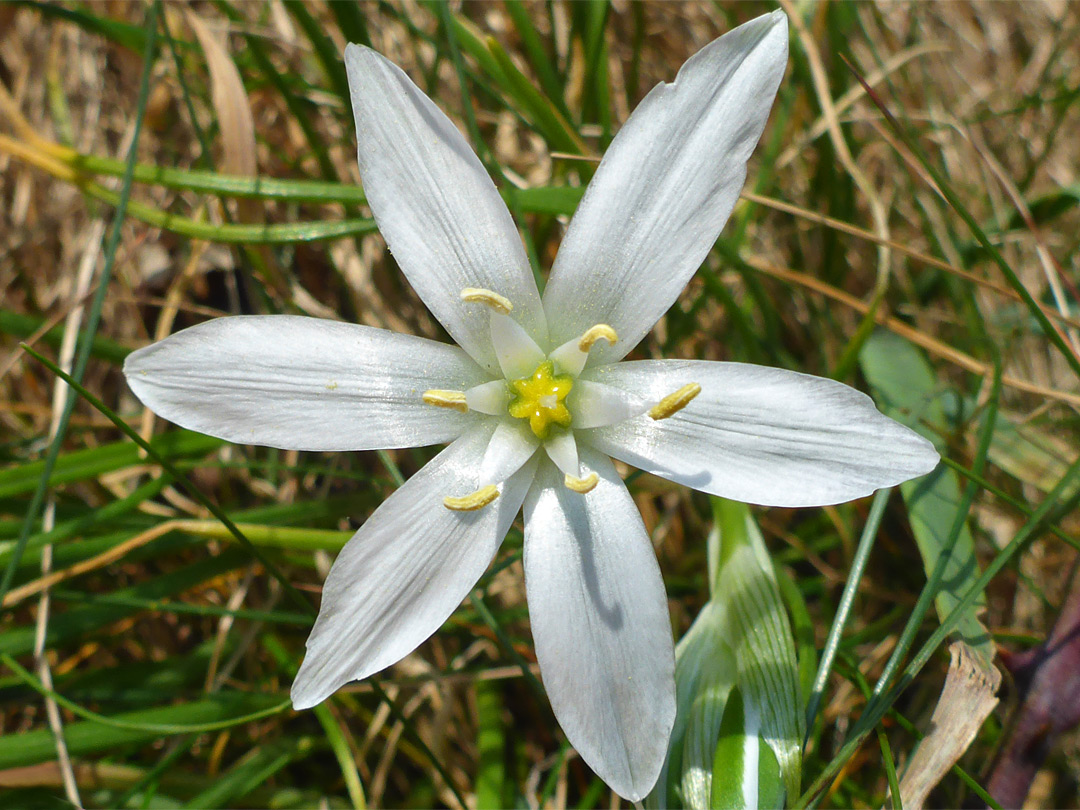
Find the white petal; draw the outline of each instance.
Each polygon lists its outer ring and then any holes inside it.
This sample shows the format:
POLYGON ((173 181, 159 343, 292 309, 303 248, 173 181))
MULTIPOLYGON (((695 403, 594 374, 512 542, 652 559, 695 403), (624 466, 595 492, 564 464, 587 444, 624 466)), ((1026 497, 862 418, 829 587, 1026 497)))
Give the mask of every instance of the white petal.
POLYGON ((539 440, 524 421, 514 419, 499 422, 485 452, 478 475, 477 486, 502 483, 526 463, 539 447, 539 440))
POLYGON ((391 252, 415 290, 457 343, 491 372, 498 370, 488 337, 488 307, 459 300, 460 292, 467 287, 485 288, 506 297, 513 305, 513 315, 539 342, 545 342, 547 329, 537 288, 518 232, 491 179, 457 128, 398 67, 368 48, 348 44, 345 59, 357 132, 359 167, 368 203, 391 252))
POLYGON ((296 709, 314 707, 346 682, 362 679, 400 660, 436 631, 454 611, 489 564, 514 519, 534 474, 535 465, 527 465, 503 485, 500 498, 474 513, 449 511, 441 502, 445 495, 462 495, 476 488, 477 472, 492 430, 485 424, 474 429, 440 453, 390 497, 371 516, 338 555, 325 583, 319 614, 307 643, 307 653, 290 693, 296 709))
POLYGON ((578 435, 599 450, 647 471, 699 490, 734 500, 756 504, 791 507, 825 505, 846 501, 930 472, 940 459, 931 442, 881 414, 868 396, 839 382, 785 370, 738 363, 670 360, 620 363, 585 372, 602 381, 656 401, 689 383, 700 383, 702 392, 674 416, 657 421, 646 415, 578 435))
POLYGON ((578 478, 582 478, 577 447, 573 432, 569 430, 555 432, 545 441, 544 446, 546 453, 563 474, 578 478))
POLYGON ((450 441, 475 422, 477 416, 424 404, 421 394, 428 389, 464 390, 481 382, 486 375, 462 350, 450 345, 369 327, 295 315, 221 317, 187 329, 131 354, 123 366, 129 385, 140 400, 157 414, 184 427, 236 442, 300 450, 357 450, 419 446, 450 441))
POLYGON ((504 377, 511 380, 529 376, 536 370, 537 366, 545 360, 545 354, 536 343, 518 323, 508 316, 493 311, 490 315, 490 328, 491 342, 497 357, 498 364, 504 377))
POLYGON ((614 424, 646 412, 655 404, 626 390, 601 383, 579 378, 575 383, 568 397, 568 407, 572 411, 574 429, 586 429, 614 424))
POLYGON ((569 340, 597 322, 611 325, 620 337, 614 346, 596 345, 590 353, 591 366, 619 360, 639 342, 675 300, 711 248, 733 208, 745 180, 746 163, 761 134, 787 61, 787 20, 780 10, 749 22, 708 45, 685 63, 672 85, 661 83, 648 94, 612 141, 573 218, 558 253, 544 295, 553 346, 569 340))
POLYGON ((471 409, 488 415, 505 416, 507 412, 509 397, 506 381, 502 379, 496 379, 465 390, 467 406, 471 409))
POLYGON ((671 629, 663 583, 655 554, 636 507, 608 458, 582 447, 582 462, 600 475, 597 487, 583 496, 563 486, 562 473, 549 463, 542 461, 537 479, 526 498, 524 563, 530 619, 543 682, 560 725, 585 762, 615 791, 631 801, 638 801, 653 787, 664 760, 675 714, 674 659, 671 629))

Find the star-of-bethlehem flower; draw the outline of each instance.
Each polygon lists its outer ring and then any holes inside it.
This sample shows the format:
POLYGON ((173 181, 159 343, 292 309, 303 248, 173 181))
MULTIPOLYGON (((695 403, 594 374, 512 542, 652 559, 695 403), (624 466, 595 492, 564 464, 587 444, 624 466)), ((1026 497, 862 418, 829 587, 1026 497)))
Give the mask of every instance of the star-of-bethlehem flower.
POLYGON ((542 297, 538 292, 519 234, 492 181, 454 124, 394 65, 370 49, 349 45, 345 55, 357 131, 360 174, 374 218, 408 281, 459 346, 368 327, 295 316, 241 316, 212 320, 133 353, 125 365, 127 380, 144 404, 175 423, 232 441, 306 451, 345 451, 450 444, 380 506, 341 551, 326 580, 319 614, 291 694, 296 708, 312 707, 344 684, 378 672, 411 652, 447 620, 488 566, 520 509, 524 511, 524 571, 536 655, 551 705, 568 739, 597 774, 624 798, 641 800, 658 778, 675 712, 672 635, 661 574, 643 521, 608 456, 702 491, 750 503, 790 507, 833 504, 930 472, 939 459, 929 442, 880 414, 868 397, 840 383, 779 369, 736 363, 677 360, 621 361, 672 304, 709 251, 736 201, 787 62, 787 21, 779 12, 749 21, 688 59, 673 84, 660 84, 643 100, 608 148, 566 232, 542 297))

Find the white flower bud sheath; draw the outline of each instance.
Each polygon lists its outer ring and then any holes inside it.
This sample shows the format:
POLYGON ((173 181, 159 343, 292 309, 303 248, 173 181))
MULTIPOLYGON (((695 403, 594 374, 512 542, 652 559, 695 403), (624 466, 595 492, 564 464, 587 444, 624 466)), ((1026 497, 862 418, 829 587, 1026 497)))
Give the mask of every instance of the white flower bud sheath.
POLYGON ((145 405, 182 426, 238 442, 309 451, 366 450, 451 443, 374 511, 336 558, 291 696, 297 709, 315 706, 344 684, 376 673, 410 653, 444 623, 484 572, 517 514, 524 511, 526 588, 537 658, 555 716, 582 758, 620 795, 637 802, 650 791, 662 766, 675 713, 673 645, 663 584, 649 535, 609 456, 676 482, 731 499, 772 506, 820 506, 859 497, 931 471, 939 459, 930 442, 881 415, 867 396, 837 382, 770 367, 690 360, 621 361, 671 305, 712 247, 744 184, 747 160, 762 132, 787 60, 787 19, 778 11, 733 29, 688 60, 673 83, 654 87, 613 139, 570 224, 541 297, 512 219, 491 180, 455 126, 398 68, 370 49, 349 45, 345 57, 357 130, 359 167, 370 209, 400 268, 458 346, 366 327, 294 316, 241 316, 208 321, 131 354, 124 366, 129 385, 145 405))

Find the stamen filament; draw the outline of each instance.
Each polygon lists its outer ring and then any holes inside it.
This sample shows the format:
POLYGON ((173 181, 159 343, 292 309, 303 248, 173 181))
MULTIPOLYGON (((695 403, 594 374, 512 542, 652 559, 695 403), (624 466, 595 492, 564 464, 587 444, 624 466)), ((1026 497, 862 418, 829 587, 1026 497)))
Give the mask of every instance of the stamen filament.
POLYGON ((660 420, 670 417, 687 406, 702 390, 700 384, 690 383, 661 399, 658 404, 649 410, 648 414, 654 420, 660 420))
POLYGON ((579 340, 578 345, 579 350, 587 353, 596 342, 601 339, 605 340, 608 344, 613 345, 618 339, 616 332, 610 325, 600 323, 591 327, 583 334, 579 340))
POLYGON ((453 511, 476 511, 488 505, 498 498, 499 492, 495 484, 489 484, 467 495, 459 497, 449 496, 444 497, 443 502, 445 507, 453 511))
POLYGON ((465 392, 448 390, 437 390, 433 389, 424 392, 422 396, 423 401, 427 404, 452 409, 464 413, 469 411, 465 392))
POLYGON ((585 494, 591 491, 597 486, 599 478, 597 473, 593 472, 583 478, 574 477, 568 474, 564 475, 564 485, 569 489, 580 494, 585 494))
POLYGON ((512 303, 505 297, 488 289, 467 287, 462 290, 459 297, 464 301, 484 304, 489 307, 502 314, 507 315, 512 311, 513 307, 512 303))

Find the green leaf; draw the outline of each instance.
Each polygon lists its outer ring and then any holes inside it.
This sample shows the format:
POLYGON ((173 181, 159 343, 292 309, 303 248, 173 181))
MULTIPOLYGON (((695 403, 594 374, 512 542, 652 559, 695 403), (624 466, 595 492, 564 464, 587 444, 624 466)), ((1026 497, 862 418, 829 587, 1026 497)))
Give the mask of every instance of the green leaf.
MULTIPOLYGON (((979 576, 980 571, 974 550, 974 539, 965 522, 955 537, 951 536, 961 498, 961 483, 956 473, 943 464, 930 475, 901 485, 900 490, 907 506, 912 530, 928 577, 943 553, 949 553, 941 588, 935 599, 939 619, 945 619, 979 576)), ((930 439, 941 453, 947 449, 942 436, 949 432, 943 400, 947 393, 938 382, 933 369, 922 353, 909 342, 891 332, 879 331, 869 339, 860 354, 861 367, 883 412, 930 439)), ((986 604, 985 594, 980 592, 955 629, 960 637, 991 660, 995 652, 992 638, 977 616, 986 604)))
MULTIPOLYGON (((359 185, 336 182, 242 176, 195 169, 184 169, 141 163, 134 166, 133 179, 141 183, 159 185, 173 189, 216 194, 227 197, 288 200, 292 202, 365 204, 367 198, 359 185)), ((67 163, 84 173, 111 176, 121 176, 124 169, 123 161, 108 157, 89 154, 73 153, 67 163)))
POLYGON ((505 752, 506 740, 503 713, 502 686, 496 682, 479 680, 474 686, 476 699, 478 768, 475 783, 476 806, 478 810, 495 810, 509 805, 505 796, 506 782, 505 752))
POLYGON ((531 126, 546 139, 550 148, 575 154, 587 154, 588 150, 580 136, 556 105, 535 87, 532 83, 514 64, 511 58, 499 43, 490 37, 486 39, 467 21, 456 15, 453 21, 454 34, 462 50, 474 58, 481 69, 494 83, 531 126))
POLYGON ((759 737, 758 788, 758 802, 757 807, 772 810, 782 810, 785 805, 785 793, 782 787, 783 781, 779 763, 771 747, 759 737))
POLYGON ((523 212, 569 216, 573 214, 584 193, 584 187, 563 186, 561 187, 537 187, 525 189, 512 189, 504 190, 503 195, 508 198, 517 209, 523 212))
POLYGON ((272 776, 293 762, 309 754, 313 747, 311 739, 304 737, 293 739, 287 737, 247 752, 240 760, 224 773, 218 775, 213 785, 194 797, 183 806, 190 808, 212 808, 230 806, 235 800, 250 794, 272 776))
POLYGON ((709 806, 717 810, 758 810, 781 810, 784 805, 784 792, 779 763, 771 748, 758 733, 760 719, 743 699, 741 691, 736 687, 730 693, 720 726, 719 736, 712 765, 714 775, 709 806))
POLYGON ((311 14, 306 5, 298 0, 285 0, 284 6, 297 22, 312 46, 314 52, 333 89, 348 109, 350 102, 350 94, 347 77, 341 54, 335 44, 322 30, 321 24, 311 14))
POLYGON ((728 606, 728 643, 735 651, 737 659, 737 681, 746 702, 760 718, 760 735, 776 756, 787 792, 797 796, 801 779, 801 752, 805 726, 804 701, 801 691, 793 634, 763 537, 747 505, 712 497, 714 518, 720 530, 710 535, 710 561, 714 556, 719 560, 713 580, 713 595, 728 606))
MULTIPOLYGON (((145 223, 189 238, 221 243, 276 244, 307 242, 373 233, 378 229, 372 219, 358 218, 276 224, 215 224, 176 215, 137 201, 131 201, 126 208, 128 215, 145 223)), ((91 196, 110 205, 118 205, 120 198, 113 192, 95 183, 87 182, 81 185, 82 190, 91 196)))
POLYGON ((803 595, 790 575, 782 568, 774 568, 774 572, 780 592, 792 621, 799 668, 800 693, 804 698, 811 693, 818 664, 818 652, 813 621, 803 595))
MULTIPOLYGON (((111 444, 73 452, 59 457, 52 471, 48 486, 55 486, 96 477, 140 462, 140 448, 127 441, 122 441, 111 444)), ((177 430, 154 437, 150 442, 153 448, 167 458, 176 458, 202 455, 224 444, 222 440, 186 430, 177 430)), ((33 490, 45 467, 45 461, 38 461, 0 471, 0 497, 9 497, 33 490)))
MULTIPOLYGON (((645 805, 652 810, 689 804, 683 793, 684 789, 695 790, 694 779, 686 777, 686 771, 698 764, 685 763, 685 741, 698 694, 709 684, 715 697, 718 691, 717 687, 726 681, 728 688, 734 683, 734 655, 724 642, 723 607, 710 600, 705 605, 686 633, 675 647, 676 715, 670 740, 668 754, 655 786, 646 798, 645 805)), ((709 786, 705 779, 695 795, 703 793, 707 802, 709 786)), ((699 734, 704 733, 704 724, 698 723, 695 730, 699 734)), ((705 778, 711 779, 710 769, 706 767, 705 778)), ((713 708, 698 704, 697 710, 713 708)), ((709 741, 710 746, 715 740, 715 733, 709 741)), ((722 701, 717 710, 722 713, 723 705, 722 701)))
MULTIPOLYGON (((44 326, 47 319, 21 313, 6 309, 0 309, 0 333, 19 338, 27 338, 34 334, 44 326)), ((92 356, 117 364, 122 363, 131 350, 109 339, 95 334, 91 346, 90 352, 92 356)), ((66 328, 62 325, 57 325, 47 330, 39 339, 55 349, 60 346, 66 328)))
POLYGON ((502 88, 526 118, 546 140, 553 149, 574 154, 587 154, 588 150, 580 136, 555 105, 535 87, 529 79, 517 69, 509 55, 495 39, 489 37, 486 41, 487 48, 498 65, 502 78, 502 88))
POLYGON ((711 806, 757 806, 758 796, 770 807, 782 805, 784 795, 797 795, 801 777, 801 752, 805 717, 793 637, 772 565, 759 530, 746 505, 712 498, 715 522, 708 539, 709 580, 712 596, 676 647, 676 689, 677 711, 667 758, 655 787, 646 799, 647 807, 682 806, 699 809, 711 806), (741 767, 743 752, 753 750, 753 780, 737 779, 740 800, 735 802, 732 785, 723 782, 741 767), (725 739, 724 723, 733 724, 738 716, 740 738, 725 739), (743 788, 752 783, 754 795, 743 805, 743 788), (744 706, 753 722, 744 723, 744 706), (730 701, 739 694, 737 709, 730 701))
POLYGON ((746 713, 740 690, 736 687, 732 689, 721 722, 713 765, 714 774, 710 803, 710 807, 720 810, 731 809, 756 808, 757 778, 757 734, 747 734, 746 713))
MULTIPOLYGON (((112 591, 115 604, 96 604, 66 611, 51 618, 45 644, 51 648, 83 636, 137 612, 141 608, 122 603, 129 596, 137 605, 146 600, 156 600, 175 595, 229 571, 239 568, 250 561, 250 556, 239 549, 231 548, 218 555, 201 560, 133 586, 112 591)), ((35 628, 31 623, 5 629, 0 636, 0 652, 15 656, 28 654, 34 647, 35 628)))
MULTIPOLYGON (((1000 412, 989 450, 989 456, 995 465, 1024 483, 1032 485, 1047 494, 1063 476, 1074 453, 1063 438, 1036 425, 1029 424, 1020 417, 1000 412)), ((1066 490, 1065 498, 1071 494, 1071 490, 1066 490)))
POLYGON ((333 14, 340 30, 348 42, 359 43, 369 47, 373 45, 369 33, 364 13, 365 9, 359 4, 344 2, 336 2, 328 4, 330 10, 333 14))
POLYGON ((677 688, 677 724, 681 741, 680 759, 677 772, 681 774, 675 787, 683 805, 692 808, 708 808, 713 783, 712 766, 726 703, 736 678, 735 655, 724 639, 725 625, 723 607, 711 601, 704 608, 688 634, 681 640, 677 656, 676 682, 677 688))
MULTIPOLYGON (((1045 225, 1080 205, 1080 184, 1072 184, 1037 198, 1030 203, 1029 210, 1032 218, 1037 225, 1045 225)), ((1026 227, 1026 223, 1022 215, 1018 212, 1011 217, 1006 230, 1018 229, 1026 227)))
POLYGON ((522 48, 529 59, 530 64, 535 71, 541 87, 550 101, 557 106, 560 112, 569 120, 570 115, 563 99, 562 87, 558 77, 558 72, 542 42, 539 34, 531 19, 524 3, 519 0, 506 0, 505 7, 521 39, 522 48))
MULTIPOLYGON (((219 694, 199 701, 118 714, 110 718, 127 727, 108 726, 88 720, 65 724, 64 737, 71 756, 79 757, 109 751, 125 745, 141 745, 169 735, 157 730, 166 724, 188 727, 221 723, 236 718, 242 720, 252 714, 271 709, 283 702, 280 694, 219 694)), ((56 755, 55 741, 50 729, 44 728, 0 737, 0 770, 55 760, 56 755)))
MULTIPOLYGON (((366 204, 366 196, 360 186, 344 183, 262 177, 246 177, 201 170, 171 168, 149 164, 135 164, 132 177, 136 182, 179 190, 206 193, 235 198, 282 200, 297 203, 342 203, 348 205, 366 204)), ((521 212, 569 216, 573 213, 584 192, 584 187, 568 186, 542 186, 522 189, 509 186, 500 191, 509 204, 521 212)), ((83 173, 118 177, 124 174, 125 162, 112 158, 72 152, 64 162, 83 173)), ((199 234, 223 233, 229 238, 246 233, 234 228, 264 229, 277 226, 231 226, 235 229, 220 231, 221 227, 180 217, 170 217, 175 228, 178 221, 188 230, 195 228, 199 234)), ((18 316, 10 321, 14 326, 6 327, 7 321, 0 321, 0 330, 17 332, 21 336, 31 333, 18 316)), ((137 216, 162 218, 171 216, 159 210, 136 205, 137 216)), ((90 187, 96 195, 108 202, 112 201, 99 185, 90 187)), ((339 221, 325 224, 343 227, 343 223, 339 221)), ((126 350, 120 349, 119 359, 126 355, 126 350)), ((460 34, 463 29, 455 25, 455 33, 460 34)), ((305 227, 304 222, 290 227, 305 227)), ((366 223, 371 220, 353 220, 366 223)))
POLYGON ((37 0, 18 0, 18 4, 30 7, 38 11, 45 17, 55 17, 72 23, 83 28, 90 33, 101 36, 142 55, 146 48, 147 36, 143 27, 92 14, 84 8, 75 7, 71 8, 54 3, 37 2, 37 0))

